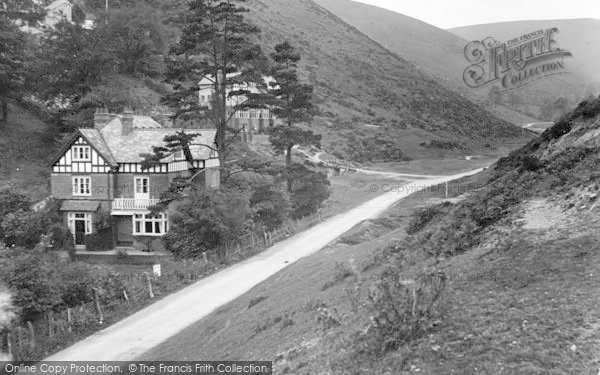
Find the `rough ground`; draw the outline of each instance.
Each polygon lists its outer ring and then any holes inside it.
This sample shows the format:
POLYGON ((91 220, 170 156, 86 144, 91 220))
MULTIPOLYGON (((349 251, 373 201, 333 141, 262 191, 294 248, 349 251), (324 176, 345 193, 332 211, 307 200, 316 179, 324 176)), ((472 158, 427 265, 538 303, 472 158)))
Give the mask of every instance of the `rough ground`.
MULTIPOLYGON (((576 206, 564 208, 572 202, 544 197, 518 205, 505 220, 491 230, 480 245, 471 251, 440 261, 437 265, 449 275, 449 284, 439 305, 441 314, 434 330, 406 347, 369 362, 353 361, 353 334, 365 327, 369 318, 355 292, 373 286, 377 268, 373 268, 371 259, 406 236, 404 229, 414 208, 432 201, 425 191, 400 202, 380 219, 363 223, 322 251, 291 266, 167 341, 140 357, 149 361, 164 358, 187 360, 196 358, 266 360, 274 360, 276 373, 291 374, 521 374, 597 374, 600 369, 600 271, 600 209, 593 211, 576 206)), ((408 274, 436 260, 431 259, 404 271, 408 274)))

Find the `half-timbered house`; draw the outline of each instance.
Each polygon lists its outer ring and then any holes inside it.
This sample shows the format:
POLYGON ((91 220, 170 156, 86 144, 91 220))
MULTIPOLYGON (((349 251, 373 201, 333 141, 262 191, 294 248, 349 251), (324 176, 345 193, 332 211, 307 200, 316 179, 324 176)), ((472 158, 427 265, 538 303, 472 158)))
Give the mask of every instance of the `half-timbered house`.
MULTIPOLYGON (((61 209, 64 213, 64 220, 73 234, 76 246, 83 249, 85 242, 85 236, 93 233, 96 218, 109 212, 112 217, 115 246, 133 246, 135 236, 163 236, 169 229, 169 218, 167 212, 153 215, 148 208, 158 203, 161 193, 167 190, 171 182, 178 176, 188 176, 190 168, 181 151, 167 157, 160 164, 147 169, 142 168, 142 154, 152 153, 155 146, 164 146, 164 137, 180 130, 175 128, 164 128, 150 117, 125 113, 118 115, 100 111, 95 114, 94 128, 79 128, 51 162, 51 188, 53 197, 62 200, 61 209)), ((196 168, 203 172, 198 174, 207 188, 219 187, 219 161, 217 153, 208 146, 192 146, 191 150, 196 168)), ((196 143, 208 145, 214 145, 215 130, 202 129, 196 143)))

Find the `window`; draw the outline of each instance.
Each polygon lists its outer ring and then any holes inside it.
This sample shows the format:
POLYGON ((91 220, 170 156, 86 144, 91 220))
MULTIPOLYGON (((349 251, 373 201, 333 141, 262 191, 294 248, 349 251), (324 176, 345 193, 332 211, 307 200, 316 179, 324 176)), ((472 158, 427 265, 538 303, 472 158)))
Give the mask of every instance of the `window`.
POLYGON ((135 193, 139 195, 144 195, 149 193, 149 178, 145 177, 136 177, 135 180, 135 193))
POLYGON ((168 219, 167 214, 163 214, 153 215, 135 214, 133 217, 133 235, 140 235, 161 236, 165 234, 168 230, 168 219))
POLYGON ((183 151, 180 149, 181 150, 177 150, 174 154, 174 160, 183 160, 184 156, 183 158, 183 151))
POLYGON ((72 160, 75 161, 89 161, 91 160, 90 155, 90 147, 88 146, 73 146, 72 150, 73 154, 72 160))
POLYGON ((256 109, 251 109, 250 112, 250 118, 258 118, 258 110, 256 109))
POLYGON ((91 178, 89 177, 73 177, 72 182, 73 188, 72 186, 73 195, 78 196, 91 196, 91 178))

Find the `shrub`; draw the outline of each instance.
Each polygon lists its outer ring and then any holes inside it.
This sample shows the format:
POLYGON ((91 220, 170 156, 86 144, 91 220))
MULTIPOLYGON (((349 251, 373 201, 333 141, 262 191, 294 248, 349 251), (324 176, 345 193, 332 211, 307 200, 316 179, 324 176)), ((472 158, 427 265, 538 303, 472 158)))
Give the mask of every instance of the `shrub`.
POLYGON ((0 226, 0 232, 7 246, 18 246, 32 249, 39 241, 42 234, 46 229, 44 224, 42 215, 39 213, 27 210, 20 210, 6 214, 0 226))
POLYGON ((48 229, 48 233, 50 237, 51 246, 55 250, 63 250, 71 252, 74 248, 73 236, 70 230, 66 225, 57 223, 52 225, 48 229))
POLYGON ((250 204, 253 214, 253 220, 255 224, 264 226, 268 230, 272 230, 280 226, 286 220, 291 208, 289 198, 287 194, 282 192, 272 190, 269 186, 261 186, 256 188, 250 199, 250 204))
POLYGON ((240 192, 236 190, 223 189, 219 191, 209 191, 203 190, 195 192, 185 199, 174 204, 171 208, 171 224, 169 233, 164 237, 168 251, 172 251, 177 257, 194 257, 199 256, 204 252, 214 249, 228 241, 242 236, 248 229, 251 216, 248 199, 240 192))
POLYGON ((0 265, 3 271, 0 277, 10 288, 14 294, 13 302, 23 318, 27 319, 39 313, 47 311, 62 303, 62 295, 60 279, 60 272, 53 258, 49 256, 39 249, 31 250, 16 247, 3 254, 0 265))
POLYGON ((92 288, 95 286, 96 280, 90 272, 90 267, 82 263, 73 263, 62 269, 60 276, 61 299, 63 304, 69 307, 74 307, 90 301, 92 300, 92 288))
POLYGON ((300 164, 294 164, 290 172, 293 180, 293 190, 291 198, 292 206, 292 218, 297 219, 315 213, 320 209, 322 204, 331 194, 329 187, 330 183, 326 175, 320 172, 313 171, 300 164))
POLYGON ((528 171, 535 171, 539 169, 543 166, 543 163, 535 156, 531 155, 527 155, 523 157, 522 162, 523 169, 527 170, 528 171))
POLYGON ((435 305, 445 288, 446 284, 446 275, 441 272, 431 272, 425 275, 422 280, 410 280, 415 284, 409 284, 401 282, 398 275, 391 269, 382 274, 382 279, 368 295, 369 303, 372 313, 368 327, 364 334, 359 335, 355 344, 358 352, 379 355, 391 350, 396 350, 403 344, 421 336, 429 330, 436 315, 435 305))
POLYGON ((87 251, 108 251, 113 249, 114 247, 112 228, 98 230, 96 233, 90 234, 85 236, 85 245, 87 251))
POLYGON ((438 218, 444 214, 448 213, 453 205, 449 202, 444 202, 439 204, 418 209, 413 215, 413 217, 409 223, 406 230, 408 234, 412 234, 416 233, 420 231, 429 223, 438 218))

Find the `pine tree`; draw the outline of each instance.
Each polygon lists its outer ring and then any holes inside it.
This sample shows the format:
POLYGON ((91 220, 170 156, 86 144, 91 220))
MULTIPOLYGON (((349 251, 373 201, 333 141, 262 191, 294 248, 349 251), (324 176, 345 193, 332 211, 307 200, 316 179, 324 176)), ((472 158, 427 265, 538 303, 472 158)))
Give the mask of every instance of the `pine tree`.
POLYGON ((285 122, 271 130, 270 141, 277 151, 286 155, 287 185, 288 192, 292 192, 293 188, 292 167, 292 153, 294 146, 299 145, 320 147, 321 136, 316 134, 310 130, 302 129, 299 124, 310 122, 316 109, 312 102, 313 87, 299 82, 297 70, 297 65, 300 60, 300 56, 292 45, 287 42, 275 45, 275 51, 271 56, 274 63, 271 74, 275 81, 270 84, 270 93, 274 98, 271 102, 271 109, 273 114, 285 122))
MULTIPOLYGON (((230 143, 238 131, 229 126, 229 122, 237 111, 250 105, 257 99, 246 90, 231 90, 235 83, 261 82, 260 68, 263 61, 262 53, 259 45, 253 40, 259 32, 258 28, 245 20, 244 15, 248 10, 242 6, 245 0, 189 0, 189 11, 184 16, 185 21, 179 42, 172 48, 167 60, 167 81, 174 85, 175 92, 164 99, 165 103, 175 109, 175 118, 180 121, 210 121, 216 130, 216 145, 219 155, 221 170, 226 170, 226 162, 230 143), (199 83, 205 77, 211 81, 213 92, 211 106, 200 105, 198 95, 199 83), (233 108, 227 108, 227 98, 236 95, 248 96, 248 101, 233 108)), ((226 174, 221 173, 222 178, 226 178, 226 174)))

